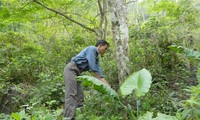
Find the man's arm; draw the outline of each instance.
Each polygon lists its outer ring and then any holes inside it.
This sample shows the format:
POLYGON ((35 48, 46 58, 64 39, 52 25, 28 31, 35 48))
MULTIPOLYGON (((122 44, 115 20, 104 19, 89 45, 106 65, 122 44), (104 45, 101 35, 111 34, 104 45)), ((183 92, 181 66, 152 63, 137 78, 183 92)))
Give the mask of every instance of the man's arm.
POLYGON ((93 76, 100 80, 107 85, 110 86, 108 82, 103 78, 101 78, 97 72, 93 72, 93 76))

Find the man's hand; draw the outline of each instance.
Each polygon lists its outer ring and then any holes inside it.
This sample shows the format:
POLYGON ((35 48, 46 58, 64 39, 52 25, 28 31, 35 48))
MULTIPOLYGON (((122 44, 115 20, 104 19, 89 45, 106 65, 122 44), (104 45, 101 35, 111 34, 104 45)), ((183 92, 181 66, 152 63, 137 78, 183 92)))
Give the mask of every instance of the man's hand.
POLYGON ((100 80, 107 85, 110 86, 108 82, 103 78, 101 78, 97 72, 93 72, 93 76, 100 80))
POLYGON ((101 81, 107 85, 110 86, 108 82, 103 78, 100 78, 101 81))

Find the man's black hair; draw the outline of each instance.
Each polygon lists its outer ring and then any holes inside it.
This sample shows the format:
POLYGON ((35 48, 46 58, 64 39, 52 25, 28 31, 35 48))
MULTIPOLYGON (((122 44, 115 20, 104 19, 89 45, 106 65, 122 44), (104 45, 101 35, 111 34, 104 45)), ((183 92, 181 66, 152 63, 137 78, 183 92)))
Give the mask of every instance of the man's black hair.
POLYGON ((98 40, 98 41, 95 46, 98 47, 99 45, 103 45, 103 46, 107 44, 108 47, 109 45, 109 43, 105 40, 98 40))

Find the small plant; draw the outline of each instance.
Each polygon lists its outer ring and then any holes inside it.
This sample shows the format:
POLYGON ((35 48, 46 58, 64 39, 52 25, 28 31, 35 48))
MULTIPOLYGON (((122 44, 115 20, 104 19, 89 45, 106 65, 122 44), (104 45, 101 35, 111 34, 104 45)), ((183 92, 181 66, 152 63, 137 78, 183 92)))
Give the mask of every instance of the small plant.
POLYGON ((195 119, 200 119, 200 84, 197 86, 188 87, 188 89, 184 89, 188 92, 189 92, 190 98, 186 100, 181 101, 182 104, 184 108, 182 114, 182 118, 185 119, 190 119, 188 120, 195 119))

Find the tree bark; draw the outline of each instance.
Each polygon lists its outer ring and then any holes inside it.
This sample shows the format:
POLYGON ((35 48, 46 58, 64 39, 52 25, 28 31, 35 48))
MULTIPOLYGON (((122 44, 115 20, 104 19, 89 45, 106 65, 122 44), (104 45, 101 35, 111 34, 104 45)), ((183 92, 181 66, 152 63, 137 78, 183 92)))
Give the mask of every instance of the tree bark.
POLYGON ((129 39, 128 30, 127 13, 127 9, 126 4, 124 0, 109 0, 110 11, 111 17, 112 29, 113 37, 115 42, 116 48, 116 57, 119 70, 118 75, 120 85, 121 84, 129 74, 129 70, 128 66, 129 62, 129 39))

